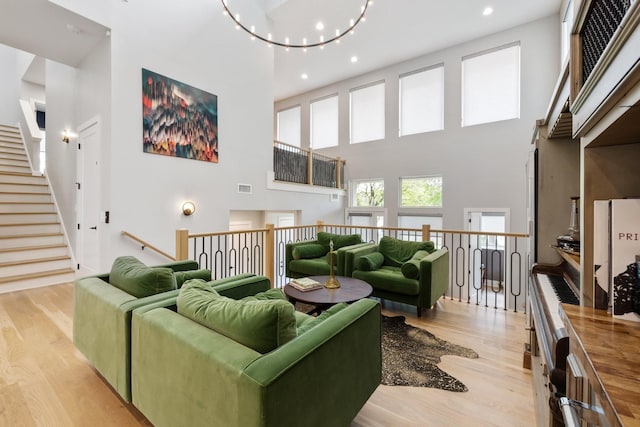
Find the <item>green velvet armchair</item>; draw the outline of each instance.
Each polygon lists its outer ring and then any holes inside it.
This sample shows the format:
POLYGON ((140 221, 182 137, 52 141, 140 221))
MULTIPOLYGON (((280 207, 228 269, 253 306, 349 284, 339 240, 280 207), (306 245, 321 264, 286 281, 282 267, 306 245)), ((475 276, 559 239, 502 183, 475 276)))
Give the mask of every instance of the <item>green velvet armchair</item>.
MULTIPOLYGON (((73 329, 73 340, 76 347, 88 360, 102 376, 126 402, 131 402, 131 371, 130 364, 131 342, 131 316, 134 309, 176 296, 183 281, 192 277, 211 278, 211 272, 207 270, 198 270, 198 263, 194 261, 180 261, 148 268, 132 257, 119 257, 115 262, 110 273, 76 279, 74 284, 73 329), (143 294, 139 293, 142 282, 154 289, 143 289, 143 294), (169 283, 166 288, 156 286, 158 282, 169 283), (120 287, 112 283, 115 279, 120 287)), ((253 277, 252 273, 225 279, 216 282, 220 287, 232 281, 253 277)))
MULTIPOLYGON (((298 329, 297 335, 269 352, 262 353, 178 312, 182 295, 175 299, 161 302, 135 310, 132 323, 132 384, 133 404, 153 425, 177 427, 217 426, 234 427, 276 426, 339 427, 348 426, 381 382, 381 349, 380 306, 377 301, 365 299, 349 305, 336 306, 317 317, 291 311, 298 329)), ((249 319, 245 329, 264 327, 249 319)), ((234 299, 252 294, 244 291, 235 293, 234 299)), ((238 319, 225 310, 224 319, 238 319)), ((291 304, 284 300, 278 302, 281 306, 291 304)))
POLYGON ((373 289, 372 296, 385 300, 390 300, 416 306, 418 318, 422 313, 422 308, 431 308, 447 290, 449 285, 449 253, 447 249, 435 250, 433 242, 413 242, 403 241, 386 236, 381 239, 380 244, 351 249, 345 252, 345 270, 346 274, 365 281, 371 285, 373 289))
POLYGON ((338 276, 343 276, 345 271, 344 262, 344 254, 346 250, 368 245, 370 243, 362 243, 361 236, 357 234, 347 235, 342 235, 323 232, 318 232, 316 240, 303 241, 287 244, 285 252, 285 269, 286 277, 292 278, 296 278, 319 275, 330 275, 330 242, 333 242, 334 254, 333 253, 334 270, 334 274, 338 276))

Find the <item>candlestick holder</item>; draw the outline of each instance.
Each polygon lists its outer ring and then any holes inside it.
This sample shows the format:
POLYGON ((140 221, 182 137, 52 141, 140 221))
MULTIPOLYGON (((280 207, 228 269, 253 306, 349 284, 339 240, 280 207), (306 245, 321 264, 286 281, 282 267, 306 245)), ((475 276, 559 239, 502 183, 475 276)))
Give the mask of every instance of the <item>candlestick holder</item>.
POLYGON ((336 289, 342 287, 334 274, 334 265, 333 258, 334 254, 333 249, 333 242, 334 241, 330 240, 330 275, 324 283, 324 287, 328 289, 336 289))

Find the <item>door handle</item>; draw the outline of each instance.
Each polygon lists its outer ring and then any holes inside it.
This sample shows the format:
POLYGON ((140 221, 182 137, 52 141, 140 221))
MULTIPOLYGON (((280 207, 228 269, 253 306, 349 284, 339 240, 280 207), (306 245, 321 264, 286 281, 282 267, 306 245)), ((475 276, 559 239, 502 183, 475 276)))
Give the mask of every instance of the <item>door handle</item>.
POLYGON ((90 227, 90 229, 95 230, 97 230, 97 226, 92 226, 94 227, 90 227))

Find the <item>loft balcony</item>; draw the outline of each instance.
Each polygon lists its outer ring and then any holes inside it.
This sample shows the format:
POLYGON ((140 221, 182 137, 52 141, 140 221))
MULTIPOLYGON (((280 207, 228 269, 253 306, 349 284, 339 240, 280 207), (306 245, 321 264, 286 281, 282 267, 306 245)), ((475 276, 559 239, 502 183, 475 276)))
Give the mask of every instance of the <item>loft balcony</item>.
POLYGON ((274 181, 278 182, 299 184, 337 189, 344 189, 344 166, 347 163, 339 158, 332 158, 317 153, 309 149, 305 149, 274 140, 273 159, 274 181))

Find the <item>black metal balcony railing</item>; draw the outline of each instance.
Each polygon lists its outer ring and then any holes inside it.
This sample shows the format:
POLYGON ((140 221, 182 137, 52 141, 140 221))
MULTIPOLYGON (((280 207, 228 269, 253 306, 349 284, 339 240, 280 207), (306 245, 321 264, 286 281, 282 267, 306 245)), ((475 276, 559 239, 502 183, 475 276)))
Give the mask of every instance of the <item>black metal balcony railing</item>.
POLYGON ((251 273, 259 275, 265 275, 265 241, 266 229, 248 231, 200 234, 189 235, 189 259, 196 260, 201 268, 212 270, 212 280, 224 278, 245 273, 251 273))
POLYGON ((285 274, 285 249, 287 243, 316 239, 317 233, 322 230, 338 234, 360 234, 363 241, 377 243, 382 236, 389 236, 404 240, 418 241, 429 240, 434 242, 437 248, 447 248, 450 253, 450 284, 446 296, 451 299, 498 309, 517 311, 525 310, 527 298, 527 280, 529 268, 528 234, 488 233, 448 230, 431 230, 426 226, 421 229, 413 229, 340 225, 325 225, 320 223, 316 225, 275 228, 270 224, 264 229, 219 233, 189 234, 187 230, 177 230, 177 259, 192 259, 198 261, 201 268, 211 269, 213 278, 218 279, 244 273, 251 273, 269 276, 274 287, 281 287, 289 281, 285 274))
POLYGON ((276 141, 274 143, 273 159, 274 175, 276 181, 314 185, 333 188, 341 188, 344 181, 344 161, 321 155, 305 149, 276 141))
POLYGON ((580 33, 582 40, 582 83, 586 82, 590 75, 622 21, 631 4, 631 0, 594 0, 588 13, 580 33))

